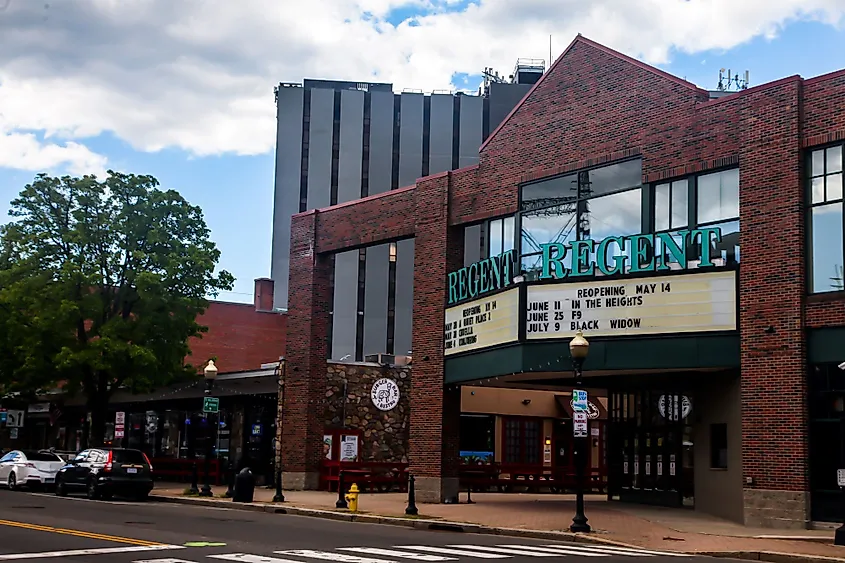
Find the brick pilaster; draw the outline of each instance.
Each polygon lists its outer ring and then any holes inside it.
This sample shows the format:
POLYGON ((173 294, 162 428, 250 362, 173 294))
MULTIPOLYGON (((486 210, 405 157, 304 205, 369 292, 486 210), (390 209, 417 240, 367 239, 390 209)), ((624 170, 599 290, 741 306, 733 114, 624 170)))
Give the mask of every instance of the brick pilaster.
POLYGON ((448 228, 448 204, 451 173, 444 173, 420 180, 415 189, 415 263, 414 286, 413 345, 414 364, 411 389, 410 470, 417 477, 418 499, 423 502, 439 502, 457 498, 458 481, 457 477, 458 455, 456 447, 460 409, 459 392, 444 390, 444 366, 443 333, 445 310, 446 275, 454 265, 455 256, 462 256, 463 237, 458 235, 462 230, 448 228), (453 394, 458 396, 457 401, 453 400, 453 394))
POLYGON ((801 84, 798 78, 773 87, 746 94, 736 127, 741 131, 740 178, 741 246, 744 250, 740 271, 740 306, 743 458, 745 520, 748 525, 803 528, 808 518, 808 472, 806 350, 802 319, 802 298, 805 292, 805 254, 802 204, 803 194, 801 167, 801 84))
POLYGON ((322 448, 322 438, 325 408, 327 341, 331 292, 330 282, 331 264, 328 254, 318 254, 313 250, 317 224, 317 211, 313 211, 292 217, 288 320, 287 325, 286 383, 284 407, 283 441, 285 480, 285 487, 297 489, 317 487, 322 448))

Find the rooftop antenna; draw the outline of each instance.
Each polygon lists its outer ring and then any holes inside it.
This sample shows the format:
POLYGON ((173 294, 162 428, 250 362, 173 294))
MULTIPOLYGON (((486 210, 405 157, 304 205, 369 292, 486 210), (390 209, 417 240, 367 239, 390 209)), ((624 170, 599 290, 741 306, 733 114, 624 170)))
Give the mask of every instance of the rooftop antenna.
POLYGON ((721 68, 719 72, 719 81, 717 87, 718 91, 740 91, 748 88, 750 80, 750 74, 747 69, 744 73, 744 77, 740 78, 739 74, 732 76, 732 73, 730 69, 721 68))
POLYGON ((550 33, 549 40, 549 64, 548 69, 549 71, 552 64, 552 36, 550 33))

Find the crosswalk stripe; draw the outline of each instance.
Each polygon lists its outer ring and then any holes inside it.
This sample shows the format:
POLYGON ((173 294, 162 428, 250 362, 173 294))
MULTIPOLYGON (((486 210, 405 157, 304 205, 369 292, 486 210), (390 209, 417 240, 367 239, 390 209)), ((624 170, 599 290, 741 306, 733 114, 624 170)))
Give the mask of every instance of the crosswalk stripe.
POLYGON ((138 560, 132 562, 134 563, 197 563, 195 562, 182 559, 168 558, 164 558, 160 559, 138 560))
POLYGON ((634 552, 619 553, 605 550, 602 546, 588 545, 575 545, 568 544, 551 547, 559 553, 564 553, 568 555, 595 556, 600 556, 604 557, 612 555, 622 556, 623 555, 634 557, 651 557, 653 555, 634 552))
POLYGON ((390 560, 363 557, 341 553, 337 553, 307 549, 305 550, 291 550, 275 551, 276 554, 303 557, 336 562, 341 563, 397 563, 396 561, 390 560))
MULTIPOLYGON (((559 556, 566 556, 570 555, 584 557, 607 557, 608 554, 577 547, 573 547, 566 545, 568 546, 549 546, 549 552, 557 554, 559 556)), ((536 549, 535 547, 530 549, 536 549)))
POLYGON ((462 549, 445 548, 428 546, 412 545, 405 546, 393 546, 401 549, 405 549, 450 555, 469 557, 474 557, 486 559, 499 559, 513 557, 509 555, 496 554, 477 551, 473 551, 462 549))
POLYGON ((356 552, 366 554, 379 555, 391 557, 396 557, 429 562, 452 561, 457 558, 430 554, 423 554, 397 550, 379 548, 359 547, 345 547, 338 550, 356 552))
MULTIPOLYGON (((638 554, 652 556, 688 557, 690 555, 670 552, 655 551, 646 549, 637 549, 605 545, 594 545, 590 544, 590 549, 601 550, 609 554, 620 555, 627 555, 638 554)), ((551 548, 568 547, 570 546, 561 546, 561 544, 551 545, 545 546, 551 548)))
POLYGON ((521 546, 496 546, 496 547, 477 545, 470 545, 462 544, 460 545, 448 545, 448 547, 455 548, 461 548, 496 553, 500 553, 517 556, 540 557, 559 557, 559 554, 538 552, 532 552, 521 548, 521 546))
POLYGON ((207 555, 208 558, 239 562, 244 563, 302 563, 297 561, 286 559, 242 553, 233 553, 229 554, 221 554, 207 555))

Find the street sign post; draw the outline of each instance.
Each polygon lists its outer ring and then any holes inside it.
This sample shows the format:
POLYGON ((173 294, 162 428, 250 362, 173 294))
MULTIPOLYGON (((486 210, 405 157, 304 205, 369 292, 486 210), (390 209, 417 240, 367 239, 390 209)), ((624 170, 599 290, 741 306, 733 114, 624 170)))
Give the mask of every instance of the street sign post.
POLYGON ((203 413, 219 413, 219 398, 213 397, 204 397, 203 408, 203 413))

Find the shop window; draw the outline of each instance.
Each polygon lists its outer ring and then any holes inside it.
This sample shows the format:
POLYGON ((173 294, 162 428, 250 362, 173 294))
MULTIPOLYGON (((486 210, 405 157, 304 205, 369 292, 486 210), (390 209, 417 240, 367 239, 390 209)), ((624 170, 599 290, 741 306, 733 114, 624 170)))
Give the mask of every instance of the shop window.
POLYGON ((486 464, 493 462, 494 452, 495 430, 495 416, 482 414, 462 414, 460 420, 459 439, 461 462, 465 464, 486 464))
MULTIPOLYGON (((593 239, 597 241, 614 235, 625 236, 642 232, 642 199, 641 190, 642 160, 636 159, 537 182, 522 187, 520 197, 520 250, 522 271, 532 277, 538 272, 542 265, 541 245, 548 243, 568 244, 575 240, 593 239)), ((621 253, 630 254, 630 249, 616 249, 607 254, 609 266, 613 263, 612 256, 621 253)))
POLYGON ((727 424, 724 423, 710 424, 710 467, 713 469, 728 469, 728 439, 727 424))
POLYGON ((808 187, 810 206, 809 215, 810 257, 810 292, 817 293, 845 290, 843 279, 843 265, 845 261, 843 247, 843 145, 812 151, 809 161, 808 187))
POLYGON ((503 462, 511 464, 539 464, 541 459, 541 421, 537 419, 525 418, 507 418, 504 422, 504 443, 503 462))

